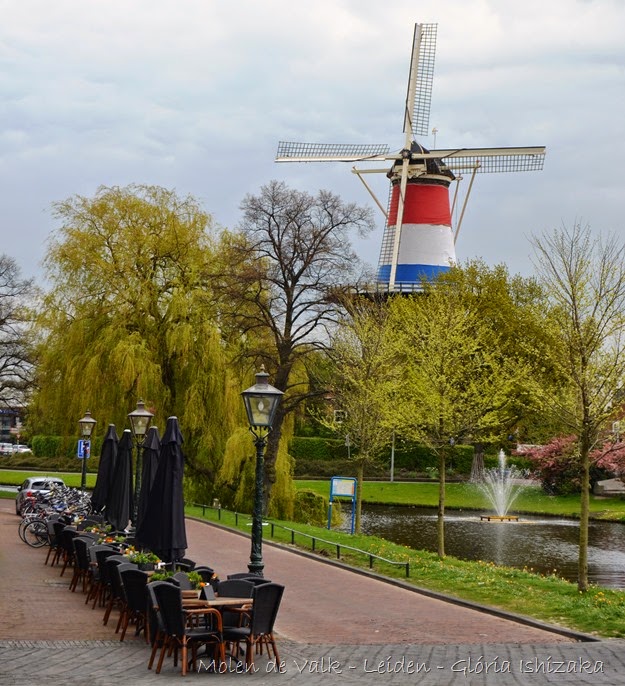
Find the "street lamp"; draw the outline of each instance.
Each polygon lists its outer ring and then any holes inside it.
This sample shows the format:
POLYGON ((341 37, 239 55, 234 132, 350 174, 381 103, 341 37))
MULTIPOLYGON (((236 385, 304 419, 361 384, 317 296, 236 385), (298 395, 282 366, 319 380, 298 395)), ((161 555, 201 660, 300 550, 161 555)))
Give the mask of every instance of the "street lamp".
POLYGON ((250 561, 248 568, 251 573, 263 576, 264 563, 262 557, 262 524, 264 492, 264 452, 268 434, 271 429, 277 408, 283 392, 270 385, 268 381, 268 375, 262 366, 261 371, 255 374, 256 384, 241 393, 244 402, 250 429, 255 438, 254 443, 256 448, 255 489, 253 511, 250 561))
POLYGON ((89 410, 87 410, 84 416, 78 421, 82 438, 80 457, 82 458, 81 477, 81 490, 86 491, 86 478, 87 460, 90 454, 90 441, 93 430, 97 421, 93 419, 89 410))
POLYGON ((142 472, 141 457, 141 448, 152 419, 154 415, 145 408, 144 400, 139 399, 136 409, 128 414, 137 449, 136 469, 135 478, 134 500, 132 520, 133 525, 136 527, 137 523, 138 504, 141 487, 141 476, 142 472))

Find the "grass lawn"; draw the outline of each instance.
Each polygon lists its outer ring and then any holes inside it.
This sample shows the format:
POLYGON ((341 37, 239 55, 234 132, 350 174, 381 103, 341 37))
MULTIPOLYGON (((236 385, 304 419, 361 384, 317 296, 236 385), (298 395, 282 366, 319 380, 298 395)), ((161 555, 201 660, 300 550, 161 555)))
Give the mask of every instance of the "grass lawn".
MULTIPOLYGON (((363 502, 375 504, 389 504, 438 507, 438 482, 376 482, 370 481, 363 484, 363 502)), ((549 515, 568 517, 579 517, 579 495, 551 496, 544 494, 538 485, 524 488, 511 509, 510 513, 549 515)), ((446 488, 446 507, 453 509, 463 509, 492 511, 492 507, 476 485, 460 483, 447 483, 446 488)), ((591 495, 590 508, 592 518, 625 522, 625 500, 618 498, 598 498, 591 495)), ((295 482, 297 489, 310 489, 323 496, 329 498, 330 480, 299 480, 295 482)))
MULTIPOLYGON (((67 486, 78 488, 81 486, 81 473, 77 472, 56 472, 32 470, 22 470, 0 469, 0 484, 15 486, 21 485, 27 476, 42 474, 40 475, 56 476, 62 478, 67 486)), ((97 475, 94 473, 86 473, 86 487, 92 489, 95 485, 97 475)), ((5 492, 0 497, 7 497, 5 492)), ((14 498, 14 493, 7 496, 14 498)))

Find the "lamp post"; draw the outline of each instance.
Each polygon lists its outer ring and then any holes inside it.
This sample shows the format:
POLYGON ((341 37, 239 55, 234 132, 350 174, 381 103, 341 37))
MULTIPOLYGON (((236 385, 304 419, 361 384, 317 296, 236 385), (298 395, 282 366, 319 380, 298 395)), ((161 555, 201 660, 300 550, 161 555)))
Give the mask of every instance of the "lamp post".
POLYGON ((137 526, 138 503, 141 489, 141 476, 142 472, 141 457, 141 448, 152 419, 154 415, 145 408, 144 400, 139 399, 136 409, 128 414, 137 449, 135 477, 134 502, 133 508, 132 521, 133 526, 137 526))
POLYGON ((87 410, 85 414, 78 422, 79 423, 82 440, 82 444, 81 456, 82 460, 81 473, 81 490, 86 491, 86 480, 87 460, 90 454, 90 440, 97 420, 93 419, 89 410, 87 410))
POLYGON ((256 384, 241 393, 244 402, 251 433, 254 435, 254 442, 256 449, 255 484, 252 525, 251 548, 250 561, 248 568, 251 573, 263 576, 264 565, 262 555, 262 525, 264 493, 264 452, 268 434, 271 429, 277 408, 283 392, 270 385, 268 381, 268 375, 262 366, 261 371, 255 374, 256 384))

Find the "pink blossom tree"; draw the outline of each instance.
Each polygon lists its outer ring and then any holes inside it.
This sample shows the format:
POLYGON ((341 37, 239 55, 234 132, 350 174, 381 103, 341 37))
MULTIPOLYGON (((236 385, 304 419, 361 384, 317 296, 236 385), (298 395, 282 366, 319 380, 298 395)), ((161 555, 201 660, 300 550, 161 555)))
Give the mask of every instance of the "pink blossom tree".
MULTIPOLYGON (((575 435, 555 437, 545 445, 523 449, 523 456, 530 459, 545 491, 552 493, 563 493, 580 492, 582 484, 582 467, 578 442, 575 435)), ((625 442, 610 438, 603 441, 589 453, 589 461, 591 469, 596 468, 604 471, 613 476, 625 478, 625 442)))

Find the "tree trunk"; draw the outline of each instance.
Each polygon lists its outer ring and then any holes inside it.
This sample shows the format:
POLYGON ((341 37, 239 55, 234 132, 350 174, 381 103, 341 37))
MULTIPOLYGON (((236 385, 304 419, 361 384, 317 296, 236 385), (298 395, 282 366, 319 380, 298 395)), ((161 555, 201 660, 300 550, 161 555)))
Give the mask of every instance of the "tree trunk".
POLYGON ((439 497, 437 523, 437 548, 438 556, 441 558, 445 557, 445 538, 444 523, 445 501, 445 454, 444 449, 441 449, 439 455, 439 497))
POLYGON ((355 518, 354 533, 359 534, 361 530, 361 516, 362 494, 362 490, 364 478, 364 465, 362 461, 359 460, 357 470, 356 498, 355 509, 355 518))
POLYGON ((581 592, 586 592, 589 586, 588 577, 588 544, 589 522, 590 480, 590 463, 588 446, 586 445, 586 441, 582 440, 581 455, 581 463, 582 471, 580 505, 579 540, 578 571, 578 590, 581 592))
POLYGON ((264 514, 266 514, 273 486, 276 480, 276 463, 282 431, 282 425, 285 417, 285 413, 280 411, 280 405, 275 415, 273 426, 267 437, 267 444, 264 457, 264 473, 263 477, 264 491, 264 514))
POLYGON ((479 444, 474 447, 474 455, 471 468, 470 481, 473 483, 481 483, 484 479, 484 470, 485 472, 484 461, 483 446, 479 444))

